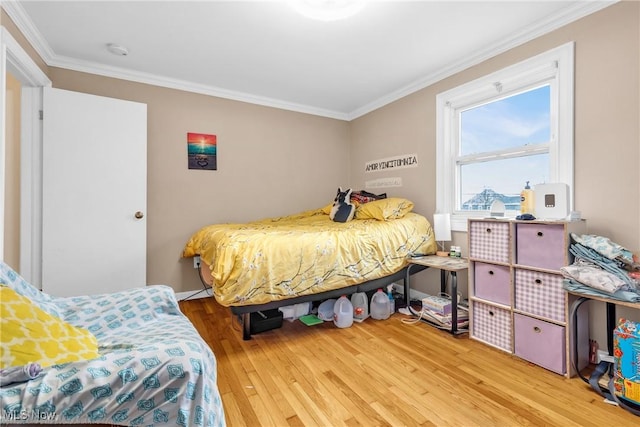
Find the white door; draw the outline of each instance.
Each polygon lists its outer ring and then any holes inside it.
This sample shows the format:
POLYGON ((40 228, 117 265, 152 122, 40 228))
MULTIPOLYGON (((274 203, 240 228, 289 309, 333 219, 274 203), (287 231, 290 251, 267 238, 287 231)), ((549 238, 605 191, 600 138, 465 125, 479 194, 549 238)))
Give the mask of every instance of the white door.
POLYGON ((87 295, 110 292, 146 285, 146 163, 147 129, 146 104, 132 102, 44 87, 43 110, 42 284, 42 291, 57 296, 87 295))

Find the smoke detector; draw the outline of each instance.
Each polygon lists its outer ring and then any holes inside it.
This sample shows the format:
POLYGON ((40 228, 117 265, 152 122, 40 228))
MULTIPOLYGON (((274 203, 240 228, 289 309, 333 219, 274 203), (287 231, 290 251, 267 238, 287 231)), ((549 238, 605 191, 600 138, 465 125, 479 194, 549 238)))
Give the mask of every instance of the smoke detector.
POLYGON ((112 43, 108 43, 110 44, 107 44, 107 50, 113 54, 119 56, 127 56, 129 52, 127 48, 123 46, 116 44, 112 43))

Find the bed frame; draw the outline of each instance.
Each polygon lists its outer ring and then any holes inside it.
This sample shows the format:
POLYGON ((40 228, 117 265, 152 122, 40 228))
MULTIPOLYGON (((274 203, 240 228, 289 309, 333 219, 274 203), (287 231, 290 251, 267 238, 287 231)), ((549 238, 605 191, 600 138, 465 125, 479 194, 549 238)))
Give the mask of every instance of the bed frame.
POLYGON ((275 309, 284 306, 307 302, 334 298, 358 292, 366 292, 382 288, 390 284, 401 280, 404 284, 405 300, 408 296, 407 279, 408 274, 414 274, 427 268, 426 266, 413 265, 410 271, 407 266, 396 272, 388 276, 341 288, 327 291, 315 294, 307 295, 256 305, 234 306, 230 307, 232 313, 240 318, 242 324, 243 336, 243 340, 251 340, 251 313, 264 310, 275 309))

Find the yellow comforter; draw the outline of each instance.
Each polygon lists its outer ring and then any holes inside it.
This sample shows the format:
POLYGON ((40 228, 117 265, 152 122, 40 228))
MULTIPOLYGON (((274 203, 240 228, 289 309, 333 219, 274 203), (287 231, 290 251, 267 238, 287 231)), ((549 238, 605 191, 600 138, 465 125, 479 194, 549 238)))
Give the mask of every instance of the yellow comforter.
POLYGON ((235 306, 259 304, 336 289, 389 275, 403 268, 410 253, 435 253, 436 247, 432 227, 426 218, 411 211, 401 218, 385 221, 373 219, 357 219, 345 223, 333 222, 321 208, 299 214, 243 224, 217 224, 204 227, 195 233, 187 243, 183 252, 184 257, 199 255, 204 262, 211 267, 213 281, 213 293, 217 301, 224 306, 235 306))

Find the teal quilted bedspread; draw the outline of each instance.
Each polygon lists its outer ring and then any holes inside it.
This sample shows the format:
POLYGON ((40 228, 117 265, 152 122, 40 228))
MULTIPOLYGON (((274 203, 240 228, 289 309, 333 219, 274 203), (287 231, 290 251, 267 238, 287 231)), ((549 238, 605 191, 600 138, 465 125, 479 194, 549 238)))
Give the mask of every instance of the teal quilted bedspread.
POLYGON ((41 293, 27 283, 4 263, 0 262, 0 280, 31 299, 42 308, 72 324, 88 329, 98 340, 100 357, 92 360, 56 365, 45 368, 40 376, 29 381, 2 386, 0 390, 0 422, 13 424, 30 423, 67 424, 94 423, 127 426, 225 426, 224 412, 216 381, 217 376, 215 356, 188 319, 181 313, 173 290, 169 286, 156 285, 108 294, 78 297, 58 298, 41 293))

